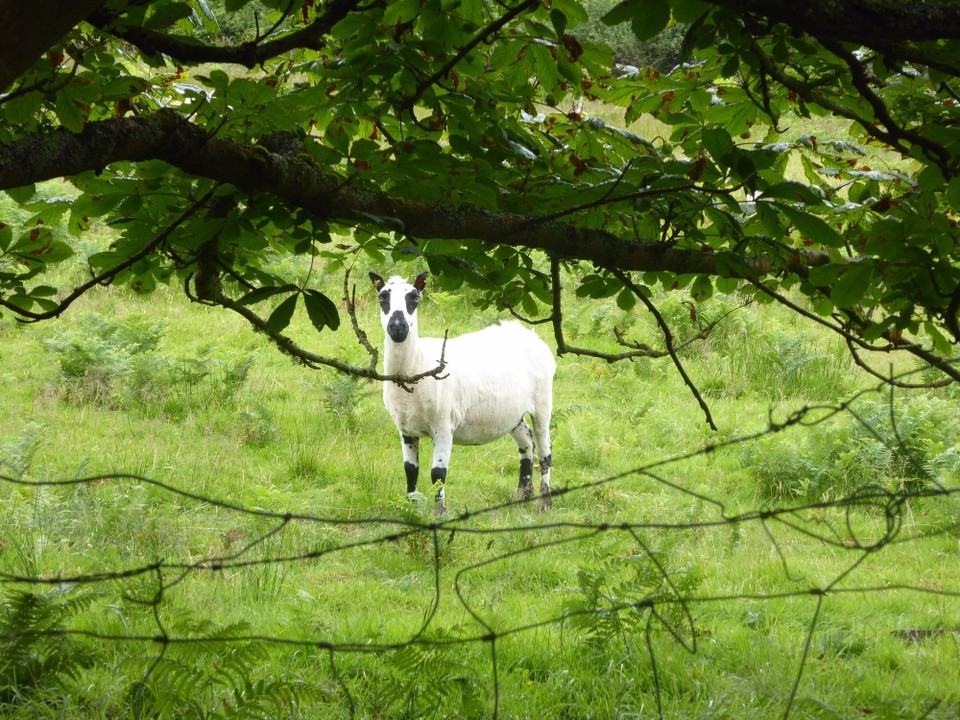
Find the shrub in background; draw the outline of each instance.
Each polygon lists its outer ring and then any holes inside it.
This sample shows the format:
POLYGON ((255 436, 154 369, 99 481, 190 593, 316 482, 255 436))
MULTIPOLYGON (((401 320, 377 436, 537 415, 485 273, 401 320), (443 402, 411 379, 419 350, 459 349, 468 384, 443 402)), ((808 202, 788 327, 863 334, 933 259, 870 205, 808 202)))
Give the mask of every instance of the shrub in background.
POLYGON ((614 26, 605 25, 600 19, 617 4, 616 0, 584 0, 583 4, 589 16, 589 21, 572 30, 580 39, 608 45, 613 51, 615 61, 620 64, 638 67, 650 67, 666 73, 680 63, 681 49, 687 27, 682 25, 672 25, 650 40, 640 43, 627 22, 614 26))
POLYGON ((753 469, 764 495, 774 498, 830 499, 850 495, 863 485, 874 484, 893 490, 904 488, 915 492, 928 484, 956 479, 960 470, 960 423, 952 402, 926 393, 897 398, 892 419, 888 400, 868 398, 854 405, 850 412, 856 417, 845 414, 842 420, 809 427, 802 434, 778 433, 745 445, 741 451, 743 467, 753 469))
POLYGON ((76 327, 64 329, 45 343, 57 359, 60 371, 60 393, 69 402, 98 404, 117 409, 130 408, 151 409, 175 417, 181 417, 193 410, 233 403, 246 380, 253 361, 252 354, 231 361, 215 357, 218 348, 210 347, 192 355, 174 356, 163 353, 159 348, 164 329, 162 324, 141 316, 127 316, 115 320, 103 315, 88 314, 81 317, 76 327))

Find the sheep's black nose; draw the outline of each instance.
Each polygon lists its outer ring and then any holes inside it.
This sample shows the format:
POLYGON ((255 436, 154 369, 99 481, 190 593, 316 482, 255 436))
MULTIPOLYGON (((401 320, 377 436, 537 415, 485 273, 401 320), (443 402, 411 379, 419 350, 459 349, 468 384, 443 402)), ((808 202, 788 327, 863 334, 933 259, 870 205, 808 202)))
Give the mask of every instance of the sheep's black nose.
POLYGON ((388 322, 387 327, 387 333, 394 342, 402 342, 407 338, 409 331, 409 326, 402 312, 395 311, 388 322))

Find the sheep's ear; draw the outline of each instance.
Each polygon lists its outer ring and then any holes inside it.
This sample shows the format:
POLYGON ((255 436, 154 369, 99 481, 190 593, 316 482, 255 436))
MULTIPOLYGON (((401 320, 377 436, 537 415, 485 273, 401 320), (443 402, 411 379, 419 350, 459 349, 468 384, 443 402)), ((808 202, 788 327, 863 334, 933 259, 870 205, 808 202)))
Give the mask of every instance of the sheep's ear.
POLYGON ((423 272, 417 276, 414 282, 414 286, 417 290, 422 292, 425 286, 426 280, 429 273, 427 272, 423 272))
POLYGON ((369 276, 376 290, 379 291, 384 287, 384 282, 383 278, 375 273, 371 272, 370 271, 369 276))

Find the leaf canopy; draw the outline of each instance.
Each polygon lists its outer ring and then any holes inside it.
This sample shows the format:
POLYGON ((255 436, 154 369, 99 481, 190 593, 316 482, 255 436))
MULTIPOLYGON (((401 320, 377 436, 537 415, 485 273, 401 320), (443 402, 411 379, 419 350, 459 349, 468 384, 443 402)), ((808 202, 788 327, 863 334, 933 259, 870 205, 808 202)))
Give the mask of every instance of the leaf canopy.
MULTIPOLYGON (((0 225, 0 307, 25 320, 58 316, 79 295, 101 282, 124 283, 144 293, 162 282, 183 282, 191 297, 239 312, 302 360, 357 370, 303 351, 281 334, 296 312, 306 312, 315 330, 335 331, 341 322, 337 304, 316 287, 278 271, 275 258, 304 256, 321 273, 337 273, 360 259, 426 265, 444 287, 476 286, 481 301, 552 318, 563 351, 558 264, 592 262, 576 293, 583 300, 613 297, 627 311, 657 286, 703 299, 719 288, 781 301, 843 335, 854 352, 905 349, 956 379, 950 344, 960 339, 960 259, 956 215, 960 194, 960 7, 946 2, 796 3, 737 0, 627 0, 612 6, 603 21, 629 24, 641 39, 677 22, 686 25, 685 62, 670 72, 616 66, 609 50, 576 35, 587 14, 577 0, 494 2, 490 0, 328 0, 191 2, 114 0, 108 3, 63 3, 62 15, 73 20, 66 34, 39 20, 3 28, 40 46, 23 71, 0 76, 0 183, 11 209, 0 225), (117 241, 88 254, 92 282, 51 292, 56 266, 79 251, 92 222, 108 223, 117 241), (254 35, 240 42, 219 38, 220 19, 257 7, 254 35), (61 176, 75 189, 68 197, 52 197, 34 184, 61 176)), ((0 56, 22 46, 0 42, 0 56)))

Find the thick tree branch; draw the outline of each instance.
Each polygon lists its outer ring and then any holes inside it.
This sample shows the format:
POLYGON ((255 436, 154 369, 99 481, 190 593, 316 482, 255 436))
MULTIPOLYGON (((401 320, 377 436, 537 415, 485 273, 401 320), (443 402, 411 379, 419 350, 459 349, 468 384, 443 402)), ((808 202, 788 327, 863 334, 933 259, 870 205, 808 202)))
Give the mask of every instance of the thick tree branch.
POLYGON ((726 8, 738 14, 753 14, 789 25, 797 30, 817 37, 854 42, 868 46, 878 40, 909 40, 918 41, 948 39, 960 39, 960 4, 952 0, 925 0, 921 2, 906 2, 902 0, 809 0, 803 3, 792 0, 705 0, 709 3, 726 8))
POLYGON ((440 206, 403 198, 345 183, 339 175, 319 169, 306 158, 274 154, 260 147, 234 143, 214 137, 170 110, 155 115, 123 118, 88 124, 82 134, 73 134, 61 128, 0 145, 0 190, 104 168, 119 161, 162 160, 192 175, 231 184, 248 193, 267 193, 321 217, 342 223, 369 222, 371 216, 385 218, 391 229, 401 228, 405 234, 418 238, 474 239, 486 243, 545 250, 563 259, 586 260, 623 270, 658 271, 750 278, 786 269, 804 275, 808 267, 831 262, 828 253, 792 248, 779 259, 772 254, 756 257, 679 248, 652 240, 627 240, 606 231, 555 221, 531 223, 530 216, 491 211, 468 205, 440 206))
POLYGON ((192 38, 180 37, 124 24, 122 16, 106 11, 95 12, 87 19, 92 25, 135 46, 147 55, 166 54, 180 63, 212 63, 237 64, 252 68, 286 52, 301 48, 319 50, 326 45, 325 39, 334 25, 359 6, 359 0, 332 0, 326 7, 325 12, 304 28, 268 41, 260 39, 239 44, 219 46, 203 44, 192 38))
POLYGON ((0 0, 0 89, 0 93, 7 88, 45 52, 81 21, 104 4, 106 0, 59 0, 55 2, 39 2, 24 0, 0 0))

